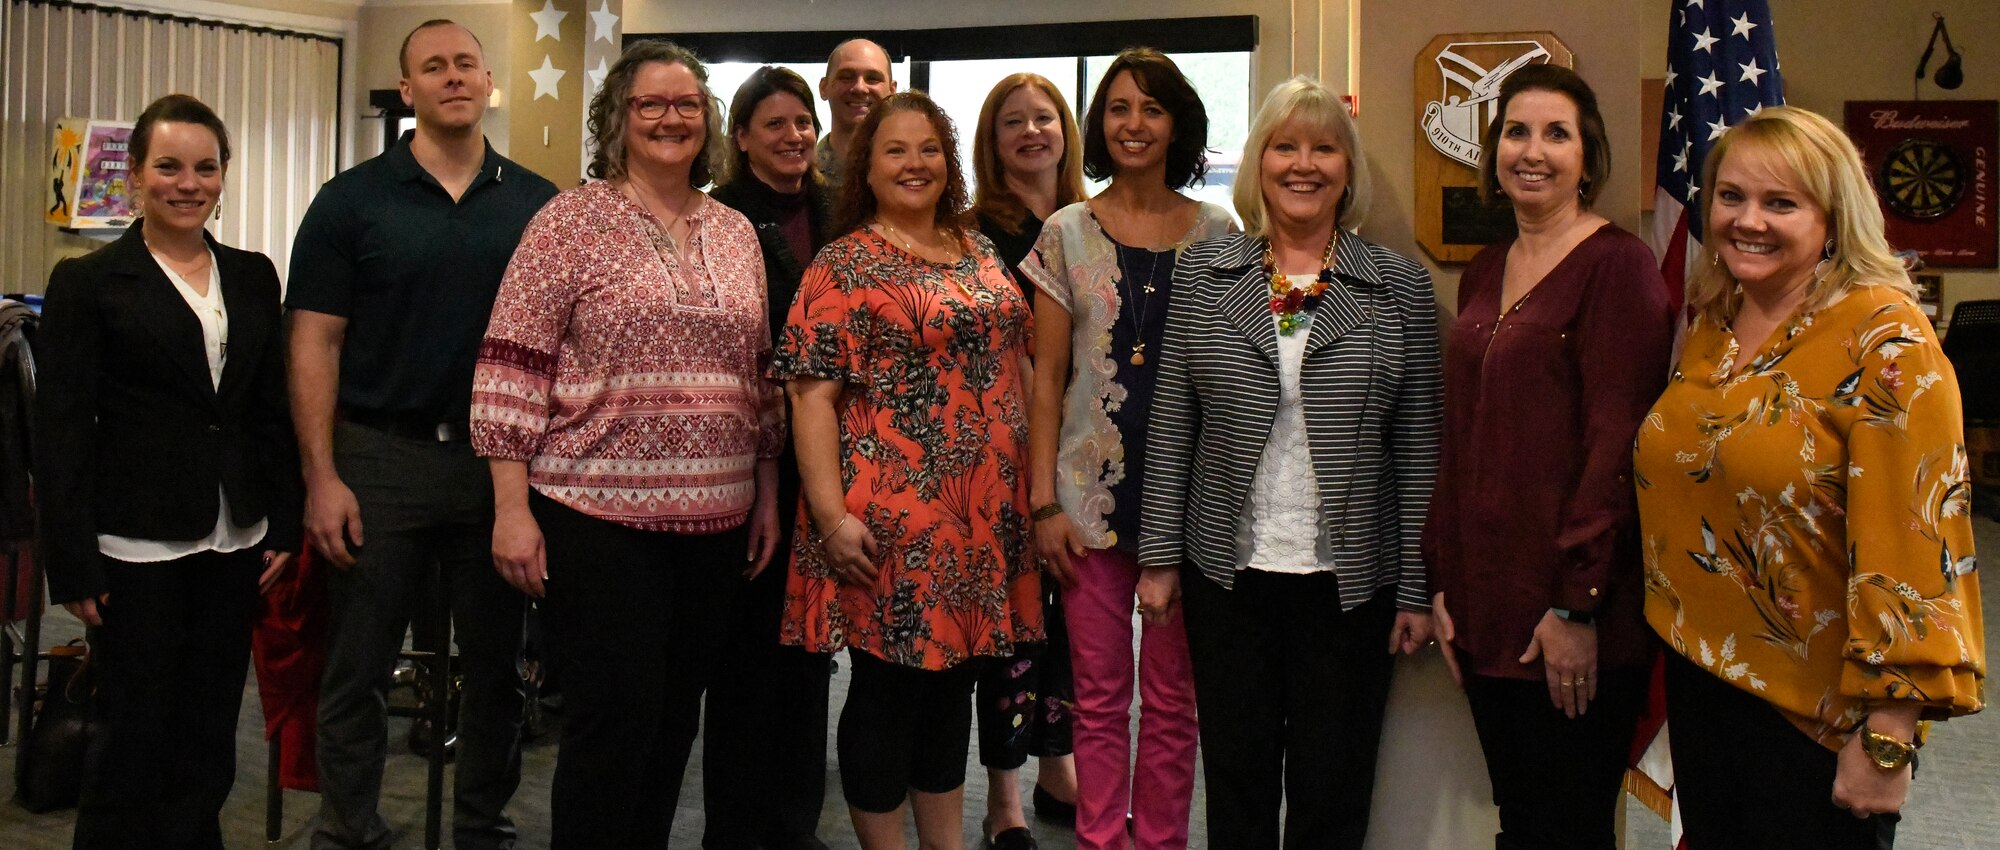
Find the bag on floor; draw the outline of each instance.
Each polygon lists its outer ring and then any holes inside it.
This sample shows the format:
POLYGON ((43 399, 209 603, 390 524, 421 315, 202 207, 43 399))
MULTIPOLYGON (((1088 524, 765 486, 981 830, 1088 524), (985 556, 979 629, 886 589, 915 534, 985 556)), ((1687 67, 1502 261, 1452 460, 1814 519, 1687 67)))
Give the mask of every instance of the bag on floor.
POLYGON ((49 649, 47 680, 30 731, 16 754, 16 802, 31 813, 45 813, 77 805, 90 730, 89 705, 94 688, 88 645, 80 641, 49 649))

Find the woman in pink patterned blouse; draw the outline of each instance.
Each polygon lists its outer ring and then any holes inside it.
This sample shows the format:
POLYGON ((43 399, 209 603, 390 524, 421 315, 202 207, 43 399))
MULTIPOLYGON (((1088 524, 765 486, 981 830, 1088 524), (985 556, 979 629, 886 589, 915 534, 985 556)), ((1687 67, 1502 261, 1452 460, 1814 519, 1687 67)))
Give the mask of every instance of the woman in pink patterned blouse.
POLYGON ((764 569, 776 543, 776 459, 784 437, 782 395, 762 374, 771 350, 762 259, 753 228, 743 216, 698 191, 725 150, 717 107, 700 60, 676 45, 651 42, 632 45, 612 68, 590 107, 594 182, 559 194, 531 222, 503 280, 475 373, 472 426, 475 449, 490 460, 496 503, 493 554, 496 567, 513 585, 544 601, 557 673, 564 683, 566 718, 552 790, 552 848, 640 847, 665 844, 699 715, 700 701, 736 581, 764 569))

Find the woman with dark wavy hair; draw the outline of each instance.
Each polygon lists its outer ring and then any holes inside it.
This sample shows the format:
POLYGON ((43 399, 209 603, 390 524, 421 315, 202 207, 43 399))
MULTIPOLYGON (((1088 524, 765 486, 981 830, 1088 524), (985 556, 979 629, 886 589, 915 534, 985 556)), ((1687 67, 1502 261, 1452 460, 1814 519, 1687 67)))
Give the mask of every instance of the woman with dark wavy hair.
POLYGON ((1144 604, 1147 586, 1165 586, 1165 574, 1138 567, 1139 497, 1161 336, 1182 249, 1235 229, 1228 211, 1181 195, 1204 174, 1208 119, 1200 98, 1172 60, 1151 48, 1121 52, 1108 69, 1084 119, 1084 172, 1111 183, 1096 197, 1052 213, 1022 271, 1037 287, 1037 387, 1033 395, 1031 472, 1037 554, 1050 574, 1061 578, 1075 684, 1075 750, 1080 791, 1076 828, 1082 850, 1126 846, 1128 810, 1138 848, 1186 847, 1198 732, 1187 641, 1178 604, 1144 604), (1135 764, 1129 718, 1136 680, 1142 702, 1135 764), (1135 666, 1132 614, 1136 599, 1144 619, 1135 666))
POLYGON ((801 283, 772 370, 788 382, 803 489, 782 640, 822 653, 847 649, 853 675, 837 741, 843 790, 860 843, 867 850, 904 847, 905 813, 912 807, 923 848, 961 848, 962 793, 973 683, 987 659, 1016 654, 1022 643, 1042 639, 1040 589, 1029 555, 1026 476, 1029 307, 986 239, 963 225, 965 193, 951 122, 927 95, 906 92, 886 99, 861 124, 848 152, 841 218, 849 231, 822 250, 801 283))
MULTIPOLYGON (((785 569, 766 571, 737 585, 733 602, 734 625, 708 691, 704 723, 703 800, 707 818, 702 844, 708 850, 824 848, 815 836, 825 790, 829 657, 782 644, 777 638, 784 607, 785 569)), ((814 147, 819 130, 811 89, 801 76, 783 67, 767 66, 755 70, 736 92, 730 106, 729 139, 736 153, 726 176, 710 197, 743 213, 753 224, 762 253, 774 345, 806 267, 832 236, 831 194, 817 171, 814 147)), ((779 457, 777 562, 788 563, 799 485, 796 456, 788 449, 779 457)))
POLYGON ((1444 353, 1445 401, 1439 470, 1424 541, 1433 612, 1445 658, 1465 691, 1499 812, 1498 849, 1607 850, 1615 846, 1620 787, 1655 651, 1641 619, 1643 586, 1630 448, 1647 409, 1663 387, 1672 334, 1670 308, 1650 249, 1592 209, 1611 173, 1611 148, 1593 91, 1573 69, 1547 64, 1524 67, 1506 79, 1494 104, 1499 117, 1486 130, 1479 172, 1485 199, 1511 208, 1518 234, 1488 246, 1465 268, 1458 291, 1458 325, 1444 353))
POLYGON ((771 348, 763 261, 751 222, 700 192, 722 148, 720 118, 700 59, 669 42, 640 42, 626 49, 590 106, 594 181, 559 194, 532 219, 503 278, 475 371, 471 418, 474 447, 490 464, 496 500, 495 566, 526 594, 546 598, 547 623, 566 702, 560 754, 551 789, 552 848, 666 847, 684 768, 698 728, 702 694, 730 624, 729 602, 743 578, 759 575, 777 549, 777 460, 784 436, 782 393, 763 373, 771 348))

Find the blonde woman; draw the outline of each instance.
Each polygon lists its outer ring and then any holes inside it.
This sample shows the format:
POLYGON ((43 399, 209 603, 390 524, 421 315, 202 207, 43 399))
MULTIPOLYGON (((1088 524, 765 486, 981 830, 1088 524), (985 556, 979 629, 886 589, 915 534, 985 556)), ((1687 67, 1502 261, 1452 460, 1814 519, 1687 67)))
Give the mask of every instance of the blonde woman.
POLYGON ((1883 220, 1855 146, 1830 121, 1788 106, 1763 110, 1724 134, 1708 158, 1701 187, 1707 236, 1688 295, 1694 319, 1667 388, 1639 431, 1635 459, 1650 626, 1668 643, 1667 706, 1688 846, 1717 847, 1890 848, 1926 721, 1979 711, 1985 663, 1957 384, 1902 268, 1883 239, 1883 220))
POLYGON ((1187 637, 1199 703, 1210 847, 1278 847, 1323 848, 1361 848, 1365 835, 1394 651, 1412 652, 1429 638, 1429 597, 1417 544, 1435 473, 1441 388, 1435 295, 1422 265, 1352 234, 1368 208, 1368 172, 1355 126, 1338 94, 1304 76, 1274 87, 1252 124, 1234 197, 1246 231, 1195 245, 1182 257, 1160 349, 1141 510, 1141 609, 1158 611, 1184 593, 1187 637))

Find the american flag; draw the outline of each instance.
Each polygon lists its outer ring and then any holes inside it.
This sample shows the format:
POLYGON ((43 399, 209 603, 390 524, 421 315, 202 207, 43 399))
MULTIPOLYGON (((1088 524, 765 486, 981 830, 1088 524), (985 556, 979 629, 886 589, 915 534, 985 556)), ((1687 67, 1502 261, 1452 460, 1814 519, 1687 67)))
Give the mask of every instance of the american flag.
POLYGON ((1766 0, 1671 0, 1668 55, 1658 160, 1653 246, 1660 256, 1672 303, 1681 305, 1688 262, 1695 256, 1702 233, 1702 210, 1706 199, 1699 197, 1702 168, 1709 150, 1726 129, 1766 106, 1781 105, 1784 99, 1770 11, 1766 0))
MULTIPOLYGON (((1671 0, 1668 57, 1657 168, 1653 246, 1662 260, 1662 271, 1677 314, 1684 300, 1686 273, 1699 250, 1705 198, 1701 197, 1701 173, 1708 153, 1727 128, 1767 106, 1782 105, 1784 98, 1770 11, 1766 0, 1671 0)), ((1652 699, 1635 742, 1626 788, 1670 821, 1674 846, 1684 848, 1657 669, 1652 699)))

